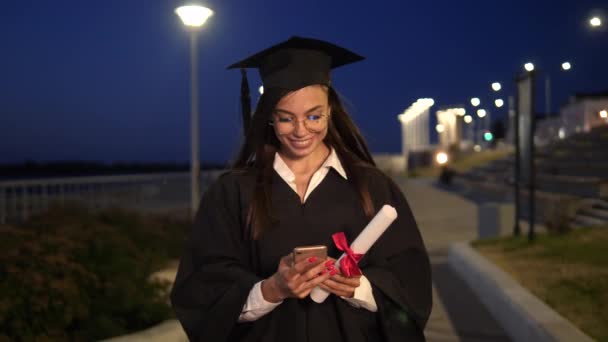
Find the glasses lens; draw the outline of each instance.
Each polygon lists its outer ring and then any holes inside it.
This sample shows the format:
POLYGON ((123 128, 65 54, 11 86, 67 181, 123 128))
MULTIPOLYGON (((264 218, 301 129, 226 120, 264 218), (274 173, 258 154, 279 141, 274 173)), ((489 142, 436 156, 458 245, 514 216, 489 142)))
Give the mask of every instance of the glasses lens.
MULTIPOLYGON (((327 123, 327 115, 320 115, 316 114, 307 116, 304 120, 300 121, 300 125, 303 123, 306 129, 312 132, 317 132, 322 130, 326 127, 327 123)), ((275 126, 280 134, 287 134, 292 132, 295 128, 298 123, 294 118, 276 117, 272 120, 275 126)))
POLYGON ((324 115, 310 115, 312 116, 308 116, 304 122, 306 126, 306 128, 310 131, 319 131, 323 129, 325 120, 324 119, 324 115))

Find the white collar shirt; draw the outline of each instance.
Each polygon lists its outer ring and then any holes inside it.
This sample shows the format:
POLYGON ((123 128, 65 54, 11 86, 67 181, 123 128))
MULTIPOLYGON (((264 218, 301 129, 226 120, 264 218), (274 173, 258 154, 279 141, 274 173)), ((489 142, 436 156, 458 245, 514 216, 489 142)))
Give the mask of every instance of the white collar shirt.
MULTIPOLYGON (((341 176, 345 179, 347 179, 346 173, 334 149, 331 147, 331 152, 319 169, 312 175, 305 194, 303 200, 305 202, 314 189, 321 183, 328 173, 331 167, 341 176)), ((295 181, 295 175, 283 160, 277 152, 275 156, 273 165, 274 169, 279 175, 290 187, 293 191, 297 193, 297 187, 295 181)))

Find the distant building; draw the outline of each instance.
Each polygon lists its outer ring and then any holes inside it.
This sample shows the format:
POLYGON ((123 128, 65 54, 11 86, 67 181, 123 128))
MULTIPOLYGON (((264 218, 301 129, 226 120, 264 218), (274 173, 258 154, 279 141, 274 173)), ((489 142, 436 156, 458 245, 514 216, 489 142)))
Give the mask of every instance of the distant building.
POLYGON ((462 144, 467 138, 472 139, 472 133, 463 131, 465 127, 465 125, 463 118, 465 114, 465 109, 460 107, 458 108, 449 108, 436 111, 437 123, 436 129, 439 139, 439 145, 444 149, 448 149, 453 146, 461 147, 462 144))
POLYGON ((577 94, 571 97, 569 102, 561 107, 560 112, 557 116, 551 116, 537 121, 535 133, 535 143, 542 146, 567 137, 578 132, 586 132, 597 126, 604 125, 608 125, 608 92, 600 93, 577 94))
POLYGON ((597 126, 608 124, 608 114, 603 114, 608 112, 608 92, 602 92, 604 93, 576 94, 570 98, 570 102, 562 107, 560 113, 562 124, 560 136, 567 136, 577 132, 588 131, 597 126))
POLYGON ((431 150, 429 128, 430 109, 434 104, 433 99, 428 98, 419 99, 409 107, 401 114, 398 115, 398 120, 400 121, 402 130, 402 152, 405 163, 405 168, 407 169, 424 164, 426 163, 420 160, 420 156, 424 155, 431 150))

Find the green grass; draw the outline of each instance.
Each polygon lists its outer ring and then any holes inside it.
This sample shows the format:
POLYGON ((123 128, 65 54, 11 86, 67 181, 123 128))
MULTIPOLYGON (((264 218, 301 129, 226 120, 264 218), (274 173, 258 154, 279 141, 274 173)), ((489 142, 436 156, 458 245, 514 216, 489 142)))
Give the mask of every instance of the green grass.
MULTIPOLYGON (((486 150, 479 152, 473 152, 469 154, 457 157, 456 157, 454 161, 449 164, 450 167, 458 172, 466 172, 476 167, 485 165, 494 160, 505 158, 513 152, 510 150, 504 150, 486 150)), ((440 173, 440 167, 435 165, 429 167, 417 168, 410 171, 409 176, 412 177, 438 177, 440 173)))
POLYGON ((526 288, 597 341, 608 341, 608 227, 579 229, 563 235, 539 235, 534 243, 529 243, 525 237, 484 240, 474 242, 473 246, 480 252, 509 273, 526 288))

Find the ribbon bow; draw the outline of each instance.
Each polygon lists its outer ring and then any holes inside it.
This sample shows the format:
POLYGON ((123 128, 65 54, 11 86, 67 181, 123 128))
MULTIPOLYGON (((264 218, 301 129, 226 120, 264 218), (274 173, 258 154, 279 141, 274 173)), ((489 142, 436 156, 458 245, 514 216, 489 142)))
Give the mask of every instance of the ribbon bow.
POLYGON ((345 253, 344 257, 341 258, 340 263, 340 269, 342 274, 349 277, 354 276, 359 276, 363 274, 358 266, 358 262, 363 258, 363 254, 358 254, 353 251, 349 246, 346 239, 344 232, 339 232, 332 235, 332 238, 336 247, 345 253))

